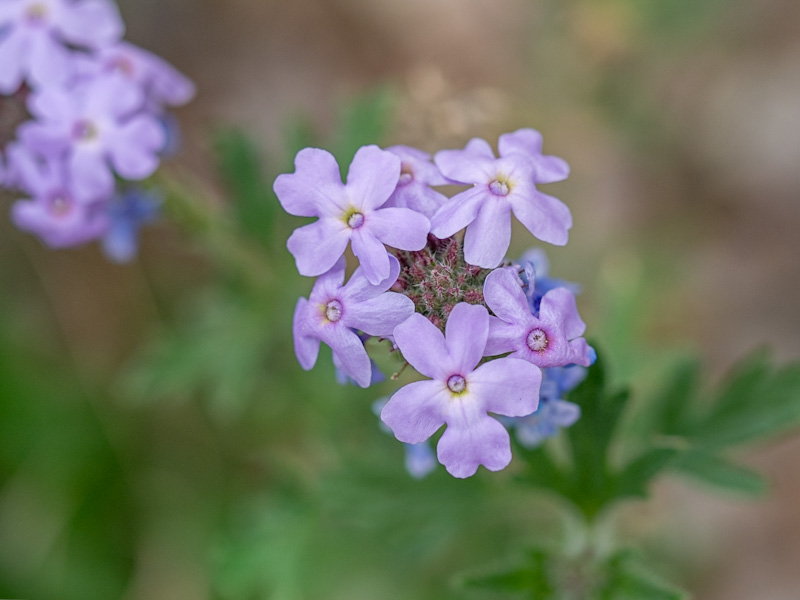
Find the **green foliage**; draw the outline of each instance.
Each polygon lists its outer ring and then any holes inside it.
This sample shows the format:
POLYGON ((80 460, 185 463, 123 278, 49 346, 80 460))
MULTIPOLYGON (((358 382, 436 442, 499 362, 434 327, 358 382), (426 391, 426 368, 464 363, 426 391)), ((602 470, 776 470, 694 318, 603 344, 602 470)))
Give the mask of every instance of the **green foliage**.
POLYGON ((219 171, 230 193, 230 198, 233 203, 233 210, 239 229, 265 244, 272 239, 275 215, 278 209, 270 186, 265 179, 262 170, 263 160, 251 139, 241 130, 229 129, 218 132, 215 143, 219 171))

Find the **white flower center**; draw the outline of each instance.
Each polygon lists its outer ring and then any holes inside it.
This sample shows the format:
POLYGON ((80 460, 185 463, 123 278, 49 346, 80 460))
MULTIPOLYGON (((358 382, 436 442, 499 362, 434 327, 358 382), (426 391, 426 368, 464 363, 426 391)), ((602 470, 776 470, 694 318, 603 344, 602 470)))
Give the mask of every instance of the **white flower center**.
POLYGON ((363 225, 365 218, 363 214, 358 212, 356 212, 349 216, 347 221, 347 225, 352 229, 357 229, 363 225))
POLYGON ((332 300, 327 304, 325 313, 327 320, 334 323, 340 321, 342 314, 342 307, 341 303, 337 300, 332 300))
POLYGON ((511 189, 508 180, 503 177, 499 177, 489 183, 489 188, 492 194, 498 196, 506 196, 510 193, 511 189))
POLYGON ((50 200, 49 209, 50 213, 56 217, 63 217, 70 213, 72 208, 71 202, 66 198, 62 196, 57 196, 50 200))
POLYGON ((453 375, 448 379, 447 384, 448 388, 455 394, 459 394, 464 392, 466 388, 466 381, 464 377, 457 374, 458 375, 453 375))
POLYGON ((538 352, 542 352, 548 347, 548 339, 545 331, 539 328, 535 328, 529 333, 526 340, 527 346, 533 351, 538 352))
POLYGON ((412 167, 406 163, 402 163, 402 166, 400 175, 398 185, 402 186, 406 185, 410 183, 414 180, 414 173, 412 167))

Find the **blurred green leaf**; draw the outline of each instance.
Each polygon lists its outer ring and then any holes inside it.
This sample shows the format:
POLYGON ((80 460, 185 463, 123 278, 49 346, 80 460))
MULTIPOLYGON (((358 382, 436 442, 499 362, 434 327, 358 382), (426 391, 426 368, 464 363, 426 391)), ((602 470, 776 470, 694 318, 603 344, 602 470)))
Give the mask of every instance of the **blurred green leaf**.
POLYGON ((535 549, 528 552, 524 564, 518 567, 500 569, 483 573, 479 573, 463 576, 458 583, 464 588, 475 588, 501 594, 513 594, 517 597, 539 600, 546 600, 554 598, 553 594, 557 591, 551 581, 551 558, 545 550, 535 549))
POLYGON ((690 452, 674 463, 674 468, 678 471, 709 484, 743 494, 751 496, 763 496, 768 490, 768 485, 761 475, 747 468, 733 464, 724 459, 711 455, 698 452, 690 452))
POLYGON ((244 132, 234 129, 227 129, 219 132, 216 137, 214 146, 217 156, 218 169, 233 201, 234 211, 239 227, 249 235, 265 244, 269 242, 273 234, 273 224, 278 205, 271 188, 263 176, 263 160, 254 143, 244 132))
POLYGON ((646 497, 648 484, 667 467, 679 452, 675 449, 669 448, 652 448, 633 460, 617 475, 615 483, 615 494, 617 498, 629 497, 646 497))
POLYGON ((632 552, 626 550, 618 553, 610 560, 607 569, 607 581, 599 595, 599 600, 686 600, 690 597, 688 593, 665 581, 661 577, 645 568, 634 556, 632 552))

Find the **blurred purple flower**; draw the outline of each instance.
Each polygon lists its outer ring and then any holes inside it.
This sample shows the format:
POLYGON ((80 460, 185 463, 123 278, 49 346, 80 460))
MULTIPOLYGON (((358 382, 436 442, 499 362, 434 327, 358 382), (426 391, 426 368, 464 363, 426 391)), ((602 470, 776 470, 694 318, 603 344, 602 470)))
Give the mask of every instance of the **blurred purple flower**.
POLYGON ((586 327, 578 314, 574 295, 566 288, 558 288, 550 291, 542 298, 538 317, 532 315, 525 295, 513 268, 502 268, 494 271, 487 276, 484 286, 484 296, 486 304, 496 316, 491 317, 491 324, 488 342, 486 346, 486 356, 492 356, 512 352, 515 357, 528 361, 540 367, 555 367, 576 364, 587 366, 591 363, 591 349, 582 336, 586 327))
POLYGON ((552 437, 562 428, 571 427, 580 417, 580 407, 574 403, 559 399, 546 399, 542 397, 537 411, 531 415, 515 420, 514 426, 518 442, 526 448, 535 448, 542 444, 545 439, 552 437))
POLYGON ((295 230, 288 240, 287 247, 295 258, 299 272, 305 276, 317 276, 328 271, 342 255, 350 242, 367 280, 374 284, 386 279, 390 272, 390 258, 384 244, 404 250, 420 250, 426 245, 430 221, 423 215, 406 208, 382 208, 394 191, 400 174, 400 158, 373 145, 359 148, 350 167, 346 184, 342 183, 338 166, 333 156, 324 150, 309 148, 300 151, 295 159, 296 173, 280 175, 275 181, 274 190, 284 209, 292 215, 308 217, 320 217, 318 221, 295 230))
POLYGON ((296 355, 302 368, 309 371, 316 362, 321 341, 332 348, 337 365, 360 386, 365 388, 370 385, 372 374, 371 363, 361 339, 355 330, 359 330, 371 336, 387 336, 414 312, 413 302, 401 294, 386 291, 396 282, 400 266, 394 257, 390 257, 390 267, 388 277, 375 286, 367 280, 362 267, 356 269, 347 284, 343 286, 345 271, 345 258, 340 258, 334 267, 316 281, 308 300, 301 298, 298 302, 294 313, 293 329, 296 355))
POLYGON ((102 240, 103 251, 107 258, 116 263, 124 263, 129 262, 135 258, 138 252, 139 242, 139 231, 141 227, 154 221, 158 216, 163 199, 155 194, 142 189, 132 188, 117 195, 108 205, 107 212, 109 227, 102 240))
POLYGON ((553 181, 556 175, 548 169, 539 169, 545 157, 532 153, 534 146, 526 135, 517 132, 500 137, 500 158, 496 158, 488 142, 478 138, 471 140, 463 150, 445 150, 437 153, 433 159, 443 175, 451 180, 466 184, 473 184, 473 188, 453 196, 431 219, 431 233, 440 239, 448 237, 466 227, 464 242, 465 261, 484 268, 494 268, 502 261, 511 243, 511 211, 533 235, 546 242, 558 245, 566 244, 573 219, 568 208, 562 201, 537 191, 536 184, 553 181))
POLYGON ((103 199, 81 196, 75 193, 70 184, 69 176, 63 163, 56 158, 37 160, 18 148, 10 156, 16 178, 16 185, 26 191, 32 199, 15 202, 12 208, 12 220, 19 229, 38 235, 49 247, 58 248, 78 245, 97 238, 105 233, 109 225, 108 219, 103 210, 103 199))
POLYGON ((161 105, 180 106, 186 104, 194 97, 195 91, 194 83, 165 60, 150 52, 127 42, 122 41, 112 46, 104 48, 90 55, 76 57, 76 69, 78 77, 87 77, 91 78, 104 74, 116 73, 127 79, 142 89, 155 112, 159 112, 161 105))
POLYGON ((511 460, 510 441, 506 429, 487 412, 516 417, 528 415, 537 409, 541 371, 530 363, 513 358, 496 359, 479 367, 489 332, 489 312, 482 306, 458 303, 447 320, 445 335, 425 317, 416 313, 395 329, 395 340, 405 359, 420 373, 433 379, 408 384, 395 393, 382 411, 381 418, 391 428, 398 440, 411 444, 423 443, 443 425, 448 425, 437 446, 438 459, 454 477, 464 478, 473 475, 481 464, 493 471, 504 469, 511 460))
POLYGON ((112 74, 86 81, 70 90, 50 88, 32 95, 28 102, 29 110, 38 120, 25 123, 19 127, 20 141, 33 150, 48 155, 66 154, 70 172, 75 189, 84 194, 112 194, 115 184, 112 169, 125 180, 140 180, 152 175, 159 165, 158 153, 165 145, 165 130, 153 115, 140 112, 145 100, 140 88, 119 76, 112 74))
POLYGON ((72 46, 96 50, 118 41, 124 33, 124 26, 115 4, 106 0, 1 0, 0 5, 0 94, 12 94, 25 80, 34 89, 65 83, 72 74, 72 46))
POLYGON ((442 176, 438 169, 433 163, 430 155, 422 151, 411 147, 398 145, 385 149, 401 159, 401 168, 400 177, 395 190, 384 206, 408 208, 431 218, 442 205, 448 200, 446 196, 434 190, 429 186, 440 186, 452 183, 442 176))

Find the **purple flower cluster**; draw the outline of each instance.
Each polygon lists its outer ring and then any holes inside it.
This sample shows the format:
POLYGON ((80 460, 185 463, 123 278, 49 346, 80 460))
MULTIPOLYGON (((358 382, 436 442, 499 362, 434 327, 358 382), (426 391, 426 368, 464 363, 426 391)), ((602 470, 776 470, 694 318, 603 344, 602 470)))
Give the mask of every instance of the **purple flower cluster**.
POLYGON ((564 180, 570 171, 563 159, 542 154, 541 135, 530 128, 500 136, 497 158, 487 141, 473 138, 463 150, 444 150, 433 156, 406 146, 360 148, 343 183, 335 157, 323 150, 308 148, 297 154, 294 173, 278 176, 273 189, 284 209, 292 215, 318 219, 291 234, 287 246, 303 276, 318 277, 309 298, 300 298, 294 316, 295 353, 303 369, 315 366, 321 341, 330 347, 341 380, 367 387, 384 379, 366 350, 369 338, 387 339, 389 348, 425 378, 401 387, 380 409, 381 420, 407 448, 407 468, 417 478, 432 470, 430 438, 445 426, 436 448, 437 459, 456 477, 470 477, 481 465, 496 472, 511 463, 510 427, 528 443, 536 426, 539 441, 577 420, 580 411, 562 398, 574 380, 562 374, 591 365, 594 353, 583 337, 585 326, 577 311, 574 285, 548 278, 543 254, 526 255, 520 265, 504 260, 510 246, 512 212, 535 237, 552 244, 565 245, 572 222, 570 211, 562 202, 537 190, 539 185, 564 180), (359 265, 345 285, 345 255, 349 245, 359 265), (468 188, 448 198, 434 187, 460 185, 468 188))
POLYGON ((108 0, 0 0, 0 94, 24 103, 32 119, 18 126, 16 140, 4 149, 6 168, 0 170, 0 186, 19 191, 23 198, 12 207, 12 217, 17 227, 38 235, 49 247, 68 247, 99 239, 109 258, 122 263, 136 255, 138 227, 154 219, 159 204, 133 183, 153 175, 169 145, 170 134, 165 107, 185 104, 195 95, 193 83, 157 56, 123 41, 124 26, 115 4, 108 0))

